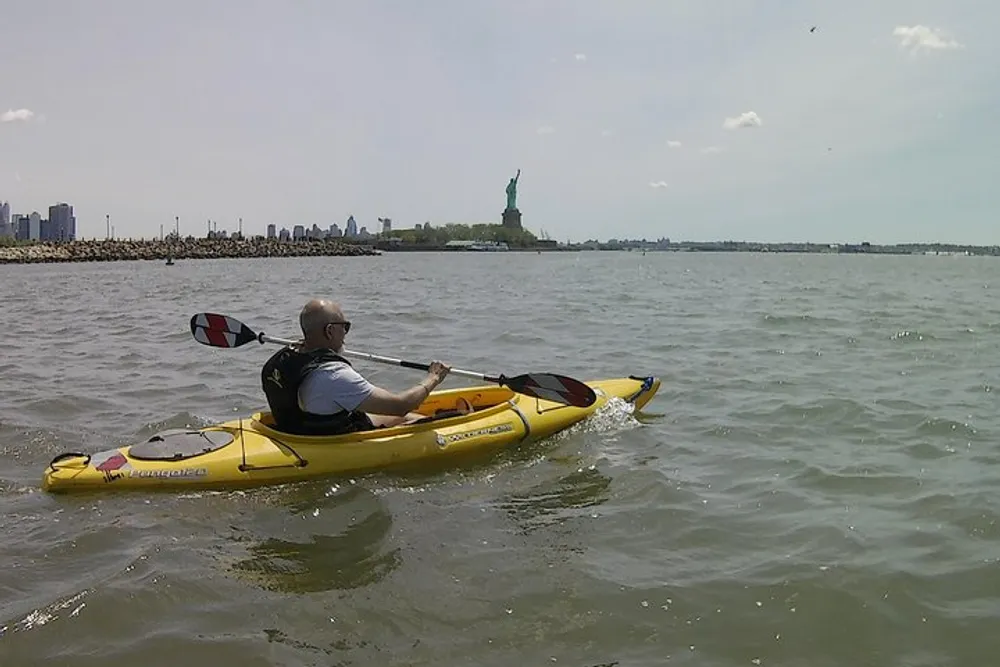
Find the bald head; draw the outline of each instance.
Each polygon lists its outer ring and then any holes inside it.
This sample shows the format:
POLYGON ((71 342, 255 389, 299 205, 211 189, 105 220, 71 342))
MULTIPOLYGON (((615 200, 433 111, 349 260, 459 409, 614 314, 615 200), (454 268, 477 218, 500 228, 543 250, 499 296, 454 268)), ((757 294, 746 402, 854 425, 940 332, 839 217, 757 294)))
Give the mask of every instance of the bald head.
POLYGON ((332 322, 343 321, 344 317, 339 305, 331 301, 323 299, 312 299, 305 304, 300 313, 300 326, 304 336, 307 340, 322 337, 324 328, 332 322))

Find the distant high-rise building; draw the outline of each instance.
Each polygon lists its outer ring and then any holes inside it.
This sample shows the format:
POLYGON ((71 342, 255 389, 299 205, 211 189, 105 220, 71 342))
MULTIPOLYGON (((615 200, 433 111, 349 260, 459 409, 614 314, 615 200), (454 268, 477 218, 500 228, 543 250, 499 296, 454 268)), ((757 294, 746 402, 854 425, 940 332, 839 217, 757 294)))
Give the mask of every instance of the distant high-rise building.
POLYGON ((330 225, 329 230, 329 236, 333 238, 338 238, 342 236, 342 232, 338 225, 335 223, 330 225))
POLYGON ((65 203, 61 203, 49 207, 49 240, 58 241, 62 242, 75 240, 76 222, 74 215, 73 207, 65 203))
POLYGON ((8 202, 0 202, 0 237, 14 237, 16 232, 15 228, 11 225, 10 214, 10 207, 8 202))
POLYGON ((11 224, 16 240, 29 240, 29 220, 28 216, 20 215, 12 215, 11 224))
POLYGON ((41 235, 41 216, 36 210, 28 216, 29 225, 28 223, 28 240, 42 240, 41 235))
POLYGON ((303 225, 296 225, 293 227, 292 236, 293 240, 299 240, 305 238, 305 230, 303 225))
POLYGON ((286 228, 282 228, 279 233, 278 237, 280 241, 289 241, 291 236, 289 230, 286 228))
POLYGON ((267 238, 272 239, 276 238, 276 225, 273 223, 267 225, 267 238))
POLYGON ((391 218, 380 218, 378 219, 382 226, 382 234, 387 235, 392 232, 392 223, 391 218))
POLYGON ((348 219, 346 225, 344 236, 347 237, 354 237, 358 235, 358 229, 357 224, 352 214, 348 219))

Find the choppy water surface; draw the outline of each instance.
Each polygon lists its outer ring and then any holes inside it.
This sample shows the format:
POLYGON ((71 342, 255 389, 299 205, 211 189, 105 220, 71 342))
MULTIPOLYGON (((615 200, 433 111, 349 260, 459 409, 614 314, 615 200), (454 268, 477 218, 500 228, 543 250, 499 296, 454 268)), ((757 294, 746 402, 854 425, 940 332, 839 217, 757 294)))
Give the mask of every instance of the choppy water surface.
MULTIPOLYGON (((1000 261, 992 258, 640 253, 387 255, 381 257, 198 261, 0 267, 4 342, 0 368, 0 665, 137 665, 655 665, 922 666, 995 664, 1000 616, 1000 470, 997 360, 1000 356, 1000 261), (241 492, 54 496, 39 491, 40 472, 53 456, 67 450, 95 451, 174 426, 211 423, 260 409, 259 367, 271 348, 211 349, 193 342, 187 328, 191 313, 207 310, 229 313, 270 334, 292 336, 300 304, 314 294, 339 299, 352 320, 351 348, 418 360, 443 359, 460 368, 490 372, 554 371, 587 379, 656 373, 665 384, 643 415, 611 409, 553 439, 463 468, 405 477, 383 475, 309 482, 241 492)), ((420 378, 412 370, 358 363, 377 382, 399 389, 420 378)))

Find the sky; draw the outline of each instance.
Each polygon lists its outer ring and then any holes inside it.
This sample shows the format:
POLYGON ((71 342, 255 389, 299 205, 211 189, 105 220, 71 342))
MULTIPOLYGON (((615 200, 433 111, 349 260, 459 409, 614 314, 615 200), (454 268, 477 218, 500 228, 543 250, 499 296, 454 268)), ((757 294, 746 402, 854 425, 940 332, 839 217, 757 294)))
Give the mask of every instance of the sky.
POLYGON ((118 236, 151 237, 180 223, 181 234, 204 234, 210 219, 221 229, 263 234, 267 224, 343 225, 350 214, 374 232, 384 216, 398 229, 418 223, 500 223, 508 180, 520 169, 517 203, 525 229, 562 241, 621 238, 839 243, 1000 243, 1000 188, 988 187, 1000 155, 997 112, 1000 108, 1000 4, 966 0, 841 0, 604 0, 363 0, 209 0, 150 3, 131 0, 0 0, 0 198, 21 214, 66 201, 75 207, 79 236, 104 238, 108 214, 118 236))

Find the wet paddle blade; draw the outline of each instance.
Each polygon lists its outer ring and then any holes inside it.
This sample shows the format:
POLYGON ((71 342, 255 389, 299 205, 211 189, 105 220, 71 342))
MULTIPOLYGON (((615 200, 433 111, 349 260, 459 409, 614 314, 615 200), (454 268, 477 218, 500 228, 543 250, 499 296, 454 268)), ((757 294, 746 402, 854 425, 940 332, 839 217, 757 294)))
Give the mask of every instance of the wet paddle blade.
POLYGON ((199 313, 191 317, 190 326, 193 337, 200 343, 211 346, 227 348, 234 348, 258 340, 257 334, 239 320, 223 315, 212 313, 199 313))
POLYGON ((564 376, 546 373, 531 373, 509 378, 502 378, 501 384, 505 385, 516 392, 541 399, 582 408, 592 405, 596 399, 596 395, 592 388, 578 380, 564 376))

